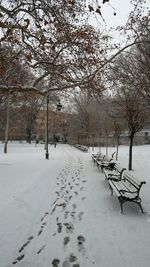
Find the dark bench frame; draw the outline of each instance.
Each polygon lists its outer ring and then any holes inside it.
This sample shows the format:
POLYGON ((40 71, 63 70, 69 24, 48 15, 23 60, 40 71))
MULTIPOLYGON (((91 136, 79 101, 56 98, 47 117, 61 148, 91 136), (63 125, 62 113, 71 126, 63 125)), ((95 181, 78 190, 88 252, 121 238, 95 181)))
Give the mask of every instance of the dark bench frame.
POLYGON ((98 169, 101 165, 101 161, 102 163, 106 157, 105 155, 100 155, 102 156, 95 159, 95 164, 96 162, 98 169))
POLYGON ((88 148, 89 147, 85 146, 79 144, 75 144, 74 146, 79 149, 85 152, 88 152, 88 148))
POLYGON ((141 204, 141 200, 140 196, 139 196, 142 185, 147 183, 144 181, 139 181, 135 178, 128 172, 123 172, 122 179, 118 181, 112 178, 108 179, 109 187, 111 191, 111 195, 113 195, 113 191, 115 193, 118 198, 120 205, 121 209, 121 213, 123 213, 123 204, 126 202, 133 202, 137 204, 140 208, 143 214, 143 209, 141 204))
POLYGON ((111 156, 111 158, 107 156, 102 160, 101 161, 99 165, 101 168, 101 169, 103 173, 103 169, 106 168, 110 169, 111 171, 113 169, 115 165, 114 156, 116 152, 113 152, 111 156))
POLYGON ((122 179, 123 172, 127 169, 126 168, 122 168, 120 164, 118 162, 114 163, 115 162, 111 162, 110 161, 109 166, 103 168, 103 173, 105 174, 105 178, 108 180, 110 179, 117 180, 117 181, 122 179))
POLYGON ((98 154, 92 154, 92 159, 95 165, 97 159, 103 156, 102 155, 101 153, 96 153, 98 154))

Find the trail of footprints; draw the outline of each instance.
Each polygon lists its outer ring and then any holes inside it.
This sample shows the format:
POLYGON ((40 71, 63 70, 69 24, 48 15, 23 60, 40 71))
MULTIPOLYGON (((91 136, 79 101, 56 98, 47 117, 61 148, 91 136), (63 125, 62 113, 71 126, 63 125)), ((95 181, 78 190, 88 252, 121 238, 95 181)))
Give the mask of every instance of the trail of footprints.
MULTIPOLYGON (((37 233, 37 237, 41 235, 44 229, 47 224, 46 220, 47 216, 53 215, 55 211, 59 208, 63 209, 64 217, 65 222, 60 222, 58 215, 56 218, 57 232, 54 232, 52 236, 61 233, 65 229, 67 236, 65 236, 63 242, 63 246, 66 247, 71 239, 69 235, 73 233, 74 229, 74 225, 71 220, 77 220, 81 221, 84 214, 84 212, 76 212, 77 206, 74 202, 72 205, 72 211, 67 210, 67 204, 71 201, 76 197, 81 197, 81 200, 84 201, 86 197, 82 196, 82 192, 84 189, 84 185, 87 181, 85 179, 81 179, 82 170, 83 170, 82 162, 78 158, 77 166, 73 167, 77 170, 73 173, 71 169, 72 164, 71 160, 66 166, 59 174, 57 178, 57 184, 56 182, 58 188, 55 192, 56 198, 51 207, 50 211, 46 211, 40 220, 41 223, 40 228, 37 233), (67 223, 68 218, 70 221, 67 223)), ((26 241, 20 248, 18 251, 20 255, 11 263, 14 265, 23 260, 25 256, 24 249, 34 240, 34 236, 30 236, 26 241)), ((73 267, 79 267, 80 265, 76 256, 71 253, 64 261, 62 264, 63 267, 68 267, 71 263, 73 267)), ((84 248, 85 236, 79 235, 76 240, 80 252, 84 248)), ((59 259, 53 259, 52 264, 53 267, 59 267, 60 261, 59 259)), ((46 245, 43 245, 37 252, 38 255, 45 249, 46 245)))
MULTIPOLYGON (((76 170, 69 181, 65 178, 68 173, 68 177, 69 175, 69 171, 71 176, 72 173, 69 167, 64 170, 60 173, 60 177, 57 177, 57 184, 59 188, 60 189, 56 191, 56 195, 60 197, 57 202, 56 200, 54 212, 56 209, 56 207, 60 207, 61 205, 64 210, 64 218, 65 222, 59 221, 59 217, 58 216, 56 220, 57 222, 57 232, 54 233, 54 235, 61 233, 65 231, 67 235, 64 237, 63 242, 64 247, 67 247, 71 239, 71 234, 73 233, 74 229, 74 220, 76 220, 81 221, 84 214, 84 212, 83 211, 77 212, 77 206, 74 202, 74 198, 77 197, 81 197, 81 200, 84 201, 86 197, 82 196, 84 188, 86 181, 85 179, 81 179, 81 175, 83 167, 81 162, 80 159, 77 165, 76 170), (71 209, 70 209, 66 206, 68 205, 71 200, 73 203, 71 207, 73 208, 71 209), (58 202, 61 201, 60 203, 58 202)), ((53 259, 52 264, 53 267, 60 267, 58 266, 67 267, 71 266, 75 267, 79 267, 80 265, 77 258, 74 254, 70 254, 62 263, 60 262, 59 258, 57 258, 53 259)), ((84 247, 85 237, 81 235, 77 236, 75 241, 78 247, 79 252, 80 251, 84 250, 84 247)))

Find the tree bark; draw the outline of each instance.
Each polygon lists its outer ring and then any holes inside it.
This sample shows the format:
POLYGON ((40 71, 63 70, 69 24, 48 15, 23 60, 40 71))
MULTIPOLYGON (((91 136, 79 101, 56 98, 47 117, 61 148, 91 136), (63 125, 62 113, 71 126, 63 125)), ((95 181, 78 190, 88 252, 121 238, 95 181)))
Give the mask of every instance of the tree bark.
POLYGON ((132 152, 133 144, 134 134, 131 134, 129 137, 130 142, 129 145, 129 162, 128 169, 131 170, 132 170, 132 152))
POLYGON ((120 139, 118 135, 117 137, 117 141, 116 154, 116 160, 118 160, 119 147, 119 143, 120 139))
POLYGON ((27 128, 27 133, 26 142, 30 144, 31 144, 32 133, 32 129, 31 125, 28 125, 27 128))
POLYGON ((108 145, 109 141, 108 142, 109 137, 108 134, 106 137, 106 156, 108 156, 108 147, 109 143, 108 145))
POLYGON ((8 95, 7 104, 7 108, 6 121, 6 125, 5 136, 4 151, 5 155, 7 152, 8 139, 9 127, 9 121, 10 107, 10 94, 8 95))
POLYGON ((101 134, 99 134, 99 152, 101 152, 101 134))

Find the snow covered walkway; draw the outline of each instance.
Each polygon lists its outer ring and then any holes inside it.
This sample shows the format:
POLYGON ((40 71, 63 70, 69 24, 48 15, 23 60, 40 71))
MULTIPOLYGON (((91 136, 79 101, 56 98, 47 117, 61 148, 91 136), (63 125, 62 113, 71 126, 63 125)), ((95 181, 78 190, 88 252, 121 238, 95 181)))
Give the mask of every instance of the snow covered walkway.
MULTIPOLYGON (((142 204, 147 213, 142 215, 138 206, 133 203, 125 204, 124 210, 125 214, 121 216, 119 202, 115 196, 111 197, 109 189, 102 173, 94 166, 90 154, 93 152, 85 153, 70 146, 66 145, 58 145, 57 148, 50 146, 50 159, 45 161, 43 146, 39 145, 37 147, 26 145, 10 145, 9 151, 9 155, 0 154, 0 267, 9 267, 13 266, 22 267, 80 267, 89 267, 93 266, 98 267, 124 267, 128 266, 135 267, 149 267, 150 257, 149 251, 150 243, 150 186, 149 182, 143 187, 142 196, 142 204)), ((2 144, 0 148, 2 151, 2 144)))

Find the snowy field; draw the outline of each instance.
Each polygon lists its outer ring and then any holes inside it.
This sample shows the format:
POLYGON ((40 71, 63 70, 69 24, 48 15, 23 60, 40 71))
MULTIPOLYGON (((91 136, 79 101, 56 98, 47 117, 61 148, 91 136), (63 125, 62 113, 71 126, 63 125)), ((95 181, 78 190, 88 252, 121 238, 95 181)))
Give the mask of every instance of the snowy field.
MULTIPOLYGON (((133 154, 133 175, 146 182, 141 191, 142 205, 146 213, 142 214, 138 206, 133 203, 125 203, 124 208, 124 214, 120 214, 120 208, 118 200, 115 196, 110 196, 110 191, 103 175, 92 162, 91 157, 91 153, 96 153, 99 149, 90 149, 87 154, 68 145, 59 145, 55 148, 52 146, 49 147, 50 159, 46 160, 43 145, 15 144, 10 144, 8 148, 8 154, 4 156, 2 143, 0 146, 0 267, 9 267, 13 266, 22 267, 89 267, 93 266, 98 267, 150 267, 150 146, 140 146, 134 147, 133 154)), ((127 167, 128 163, 128 148, 121 146, 119 150, 119 160, 123 166, 127 167)), ((109 153, 115 152, 115 148, 110 148, 109 153)), ((101 152, 105 153, 104 147, 101 152)))

